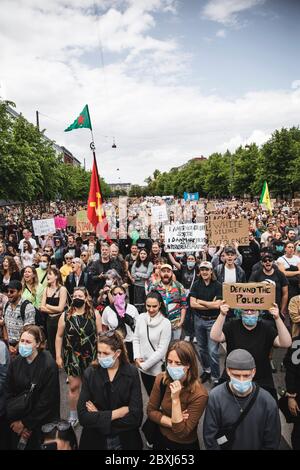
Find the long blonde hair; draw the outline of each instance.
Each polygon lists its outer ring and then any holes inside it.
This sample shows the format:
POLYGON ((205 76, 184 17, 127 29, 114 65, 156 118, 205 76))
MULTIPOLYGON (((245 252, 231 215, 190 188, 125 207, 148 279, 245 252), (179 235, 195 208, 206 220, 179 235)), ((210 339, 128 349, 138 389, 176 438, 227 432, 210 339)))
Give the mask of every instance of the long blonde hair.
POLYGON ((24 270, 23 276, 22 279, 22 284, 23 288, 22 289, 22 293, 25 291, 26 287, 30 287, 30 291, 34 298, 35 296, 36 298, 37 290, 39 285, 39 281, 36 269, 34 266, 27 266, 24 270), (33 278, 32 284, 27 286, 27 284, 24 278, 24 274, 26 269, 31 269, 34 277, 33 278))

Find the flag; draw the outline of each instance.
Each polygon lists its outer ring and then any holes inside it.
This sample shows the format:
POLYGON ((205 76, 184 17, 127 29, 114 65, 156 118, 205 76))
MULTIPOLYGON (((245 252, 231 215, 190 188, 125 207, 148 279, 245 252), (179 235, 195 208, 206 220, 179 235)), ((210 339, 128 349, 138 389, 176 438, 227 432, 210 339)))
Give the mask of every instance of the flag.
POLYGON ((78 128, 88 128, 92 131, 92 127, 89 112, 88 105, 86 105, 80 114, 70 126, 63 131, 67 132, 78 128))
POLYGON ((95 154, 94 153, 94 158, 92 171, 88 201, 87 217, 96 230, 96 226, 99 231, 100 231, 99 235, 103 236, 103 238, 110 242, 111 241, 108 235, 108 223, 106 217, 105 211, 103 205, 103 199, 100 184, 95 154))
POLYGON ((260 204, 265 204, 270 213, 272 213, 272 209, 270 197, 267 183, 265 180, 263 187, 262 192, 260 199, 260 204))

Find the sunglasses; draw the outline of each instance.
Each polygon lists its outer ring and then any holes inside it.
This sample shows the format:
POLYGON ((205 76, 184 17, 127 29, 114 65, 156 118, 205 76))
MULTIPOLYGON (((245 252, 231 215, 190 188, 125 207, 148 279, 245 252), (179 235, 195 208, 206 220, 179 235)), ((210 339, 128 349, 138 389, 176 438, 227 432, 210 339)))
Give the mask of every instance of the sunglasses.
POLYGON ((65 431, 69 429, 70 429, 71 425, 72 424, 66 421, 58 421, 60 422, 56 422, 48 423, 46 424, 41 427, 41 431, 44 433, 49 433, 56 429, 60 431, 65 431))
POLYGON ((65 260, 72 260, 74 258, 68 257, 66 257, 65 260))
POLYGON ((265 263, 266 262, 273 262, 273 259, 271 258, 266 258, 262 261, 265 263))
POLYGON ((111 331, 103 332, 98 333, 98 337, 113 337, 115 334, 116 330, 109 330, 111 331))
POLYGON ((8 288, 7 293, 11 294, 12 292, 12 294, 18 291, 16 290, 18 289, 9 289, 8 288))

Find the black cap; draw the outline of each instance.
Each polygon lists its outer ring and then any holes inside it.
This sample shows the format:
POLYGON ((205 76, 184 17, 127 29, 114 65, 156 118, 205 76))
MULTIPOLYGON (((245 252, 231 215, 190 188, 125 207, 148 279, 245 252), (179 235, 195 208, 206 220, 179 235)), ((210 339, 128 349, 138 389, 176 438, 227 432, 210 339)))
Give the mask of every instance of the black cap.
POLYGON ((7 287, 7 289, 16 289, 18 291, 22 290, 22 283, 20 281, 16 280, 11 280, 13 281, 10 281, 7 287))
POLYGON ((262 261, 263 260, 267 258, 271 258, 269 259, 274 260, 274 257, 272 253, 264 253, 261 257, 262 261))
POLYGON ((236 249, 234 247, 230 246, 226 246, 224 250, 224 252, 228 254, 229 253, 237 254, 236 253, 236 249))

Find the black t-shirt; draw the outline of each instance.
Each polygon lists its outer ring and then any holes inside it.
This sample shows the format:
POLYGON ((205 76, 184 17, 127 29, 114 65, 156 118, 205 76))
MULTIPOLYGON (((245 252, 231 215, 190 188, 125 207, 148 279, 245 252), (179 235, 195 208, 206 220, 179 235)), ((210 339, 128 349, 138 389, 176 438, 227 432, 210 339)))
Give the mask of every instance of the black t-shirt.
MULTIPOLYGON (((198 279, 194 284, 192 289, 190 293, 190 297, 194 297, 194 298, 203 300, 208 302, 212 301, 216 298, 217 300, 222 299, 222 285, 217 281, 212 281, 207 286, 202 279, 198 279)), ((212 317, 216 317, 220 314, 218 309, 206 310, 201 310, 193 309, 193 313, 199 316, 208 317, 206 316, 212 317)))
MULTIPOLYGON (((270 325, 267 322, 259 321, 256 327, 252 330, 248 330, 243 324, 241 320, 232 320, 224 324, 223 331, 226 339, 227 351, 227 355, 235 349, 244 349, 250 353, 255 360, 256 366, 256 374, 253 380, 259 384, 259 385, 273 388, 274 384, 272 374, 272 369, 270 363, 269 355, 275 339, 278 335, 278 332, 270 325)), ((223 376, 227 376, 225 368, 223 376)))
POLYGON ((176 278, 184 287, 186 289, 191 289, 193 284, 197 281, 199 269, 196 267, 192 269, 191 270, 186 267, 182 267, 182 269, 175 272, 176 278))
POLYGON ((262 282, 268 280, 272 280, 276 285, 276 302, 280 309, 281 305, 282 293, 282 288, 289 285, 286 276, 278 269, 274 269, 273 275, 265 274, 262 269, 256 271, 250 276, 249 282, 262 282))

